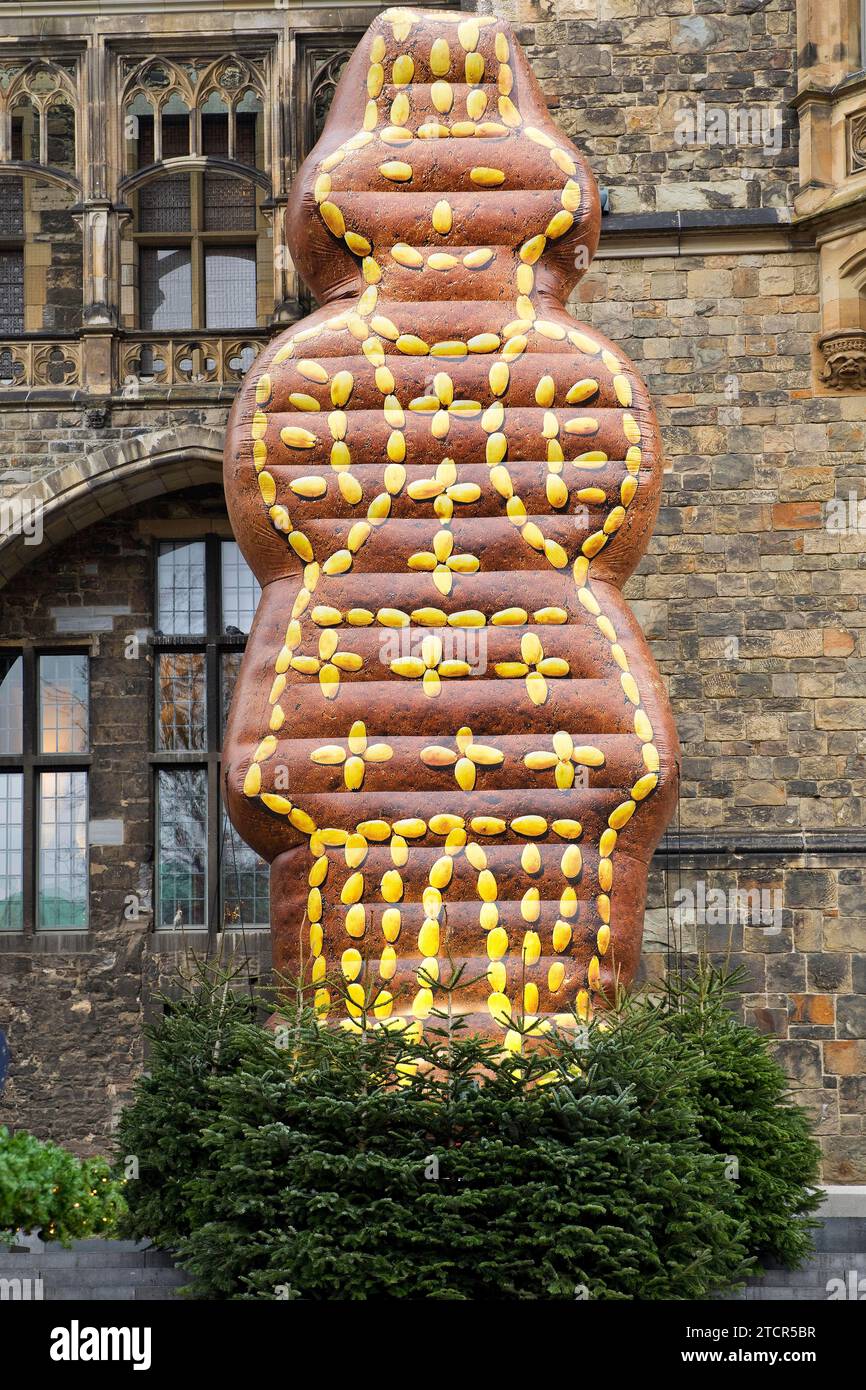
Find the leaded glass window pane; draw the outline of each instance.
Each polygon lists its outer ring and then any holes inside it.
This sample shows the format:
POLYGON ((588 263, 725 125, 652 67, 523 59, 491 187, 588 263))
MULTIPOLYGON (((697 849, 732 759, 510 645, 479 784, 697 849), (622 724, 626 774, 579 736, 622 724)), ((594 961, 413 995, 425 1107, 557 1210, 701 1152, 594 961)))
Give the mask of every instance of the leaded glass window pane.
POLYGON ((128 167, 140 169, 154 162, 154 124, 153 109, 145 95, 139 92, 125 110, 124 127, 128 167))
POLYGON ((13 755, 20 754, 23 749, 23 660, 20 656, 0 653, 0 754, 13 755))
POLYGON ((169 652, 158 655, 159 704, 158 733, 159 749, 169 751, 190 751, 204 749, 206 744, 205 656, 203 652, 169 652))
POLYGON ((39 751, 44 754, 64 754, 85 752, 88 746, 88 660, 85 654, 69 655, 46 655, 39 658, 39 751))
POLYGON ((61 102, 53 105, 48 109, 46 120, 47 146, 47 164, 70 170, 75 169, 75 114, 69 103, 61 102))
POLYGON ((222 875, 223 928, 250 927, 267 927, 269 923, 269 866, 241 838, 223 810, 222 875))
POLYGON ((158 774, 157 797, 158 832, 157 877, 157 928, 205 927, 207 916, 207 774, 204 768, 161 769, 158 774))
POLYGON ((234 329, 254 325, 256 321, 256 255, 254 246, 207 248, 205 255, 205 281, 206 321, 208 329, 234 329))
POLYGON ((221 741, 224 741, 226 724, 236 683, 240 670, 243 652, 239 651, 229 651, 222 654, 221 675, 221 741))
POLYGON ((87 776, 83 771, 43 772, 39 777, 38 926, 48 929, 81 929, 87 927, 87 776))
POLYGON ((222 563, 222 619, 224 631, 235 630, 245 634, 249 633, 261 593, 259 584, 235 541, 223 541, 221 549, 222 563))
POLYGON ((164 542, 160 547, 158 562, 157 628, 161 634, 205 634, 205 545, 203 541, 164 542))
POLYGON ((0 930, 21 931, 23 924, 23 776, 20 772, 0 772, 0 930))
POLYGON ((140 251, 140 315, 142 328, 159 331, 171 331, 190 328, 192 319, 192 289, 191 258, 189 248, 142 247, 140 251))
POLYGON ((15 99, 15 105, 11 114, 13 159, 20 159, 38 163, 40 157, 40 134, 38 113, 32 102, 26 94, 22 93, 15 99))

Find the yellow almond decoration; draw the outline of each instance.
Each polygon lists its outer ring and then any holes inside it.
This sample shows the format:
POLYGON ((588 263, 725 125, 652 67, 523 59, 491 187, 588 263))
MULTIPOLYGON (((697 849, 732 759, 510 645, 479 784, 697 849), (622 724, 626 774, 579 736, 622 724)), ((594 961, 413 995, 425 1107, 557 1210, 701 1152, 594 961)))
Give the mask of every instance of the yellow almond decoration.
MULTIPOLYGON (((484 57, 479 53, 474 52, 467 55, 465 61, 465 72, 466 82, 471 85, 479 83, 483 80, 485 69, 484 57)), ((477 114, 481 115, 487 102, 485 97, 481 109, 477 114)), ((470 115, 476 114, 470 110, 470 115)))
POLYGON ((531 238, 523 244, 520 250, 520 259, 527 264, 534 264, 539 258, 544 250, 546 242, 546 237, 540 234, 531 238))
POLYGON ((473 18, 459 23, 458 28, 458 38, 465 51, 470 52, 476 48, 479 38, 479 25, 477 20, 473 18))
POLYGON ((555 214, 548 224, 545 230, 545 236, 551 239, 554 239, 562 236, 572 227, 574 220, 572 213, 564 209, 555 214))
POLYGON ((449 83, 441 80, 433 83, 430 90, 431 101, 436 109, 442 114, 446 114, 450 111, 453 104, 453 89, 449 83))
POLYGON ((468 115, 472 118, 477 120, 484 112, 487 102, 487 95, 481 90, 473 90, 467 97, 466 103, 468 115))
POLYGON ((432 73, 436 76, 444 76, 450 70, 451 60, 449 46, 445 38, 438 38, 432 43, 430 54, 430 66, 432 73))
POLYGON ((447 200, 440 200, 434 207, 432 215, 432 225, 437 232, 444 235, 451 231, 453 223, 453 214, 451 206, 447 200))
POLYGON ((444 271, 451 269, 459 263, 458 258, 448 253, 434 252, 428 258, 427 264, 434 270, 444 271))
POLYGON ((346 230, 345 222, 343 214, 337 205, 329 201, 324 201, 319 206, 319 212, 326 225, 335 236, 342 238, 346 230))
MULTIPOLYGON (((424 259, 421 253, 416 249, 404 243, 396 243, 391 250, 391 257, 401 265, 408 267, 419 267, 423 265, 424 259)), ((399 336, 396 329, 393 337, 399 336)))
POLYGON ((522 124, 522 119, 516 107, 509 96, 503 95, 498 98, 498 107, 501 118, 506 125, 514 129, 522 124))
POLYGON ((394 62, 392 72, 392 79, 395 85, 401 86, 409 84, 412 80, 415 71, 414 62, 409 55, 404 54, 399 56, 394 62))
POLYGON ((316 443, 316 435, 310 434, 310 430, 302 430, 294 425, 287 425, 283 430, 279 431, 279 436, 289 449, 311 449, 316 443))
POLYGON ((486 166, 475 166, 470 171, 470 177, 473 183, 481 187, 497 187, 505 182, 505 173, 501 170, 486 166))
POLYGON ((561 201, 563 208, 569 212, 573 213, 578 210, 581 204, 582 196, 580 187, 573 179, 568 179, 563 189, 561 196, 561 201))
POLYGON ((412 166, 407 163, 399 161, 387 161, 379 166, 379 172, 387 179, 394 182, 407 182, 411 180, 413 172, 412 166))

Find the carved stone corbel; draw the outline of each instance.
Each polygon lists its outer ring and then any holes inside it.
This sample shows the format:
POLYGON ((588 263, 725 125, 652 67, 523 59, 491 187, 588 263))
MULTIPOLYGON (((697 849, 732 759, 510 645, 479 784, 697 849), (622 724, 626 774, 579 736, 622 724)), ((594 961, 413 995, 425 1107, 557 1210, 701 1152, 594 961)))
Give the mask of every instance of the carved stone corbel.
POLYGON ((818 340, 818 348, 824 359, 824 365, 819 374, 822 384, 828 389, 866 390, 866 329, 845 329, 822 335, 818 340))

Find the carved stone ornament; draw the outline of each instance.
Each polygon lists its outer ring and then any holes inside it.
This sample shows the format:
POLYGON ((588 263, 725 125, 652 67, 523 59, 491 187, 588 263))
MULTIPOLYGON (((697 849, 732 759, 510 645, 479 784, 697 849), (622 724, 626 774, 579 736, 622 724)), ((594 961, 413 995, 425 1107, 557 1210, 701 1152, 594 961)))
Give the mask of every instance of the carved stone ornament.
POLYGON ((866 168, 866 112, 859 112, 848 119, 847 125, 848 145, 848 173, 853 174, 861 172, 866 168))
POLYGON ((620 589, 647 545, 659 503, 663 458, 647 388, 620 348, 567 314, 565 300, 595 251, 600 221, 597 186, 585 159, 556 126, 510 25, 494 17, 393 8, 376 18, 343 72, 321 138, 298 174, 287 214, 288 248, 322 307, 263 349, 233 406, 225 454, 225 483, 234 532, 263 589, 234 699, 224 749, 227 805, 240 834, 270 862, 274 961, 283 975, 304 979, 322 1016, 356 1027, 385 1024, 418 1030, 442 1002, 435 984, 463 970, 452 1004, 476 1030, 494 1031, 519 1048, 518 1016, 529 1029, 573 1023, 635 975, 640 954, 648 864, 677 800, 678 744, 664 685, 620 589))
POLYGON ((866 329, 849 329, 826 334, 818 339, 818 347, 825 360, 825 364, 820 373, 820 381, 829 389, 866 390, 866 329))

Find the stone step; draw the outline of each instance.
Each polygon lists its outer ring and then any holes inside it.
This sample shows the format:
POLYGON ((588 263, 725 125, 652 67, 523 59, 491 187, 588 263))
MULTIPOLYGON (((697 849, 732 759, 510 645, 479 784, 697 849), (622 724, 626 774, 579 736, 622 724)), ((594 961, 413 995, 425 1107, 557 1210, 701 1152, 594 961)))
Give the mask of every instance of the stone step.
POLYGON ((25 1275, 4 1276, 0 1273, 0 1278, 13 1278, 21 1281, 26 1287, 26 1281, 40 1279, 46 1291, 58 1286, 76 1286, 82 1297, 86 1297, 92 1288, 109 1284, 119 1289, 154 1286, 174 1287, 189 1280, 187 1276, 174 1271, 160 1270, 127 1270, 104 1269, 100 1270, 75 1271, 71 1270, 34 1271, 25 1275))
MULTIPOLYGON (((127 1268, 138 1269, 146 1267, 159 1267, 144 1251, 65 1250, 58 1246, 56 1250, 41 1252, 27 1258, 27 1263, 42 1269, 127 1268)), ((14 1272, 24 1267, 24 1260, 19 1257, 0 1258, 0 1273, 8 1269, 14 1272)), ((170 1265, 169 1257, 163 1256, 166 1264, 170 1265)))
POLYGON ((768 1286, 751 1287, 736 1295, 729 1296, 728 1301, 826 1301, 826 1293, 808 1289, 787 1287, 774 1285, 768 1286))
POLYGON ((826 1220, 822 1225, 812 1232, 812 1238, 816 1251, 855 1250, 866 1250, 866 1218, 845 1217, 826 1220))
MULTIPOLYGON (((141 1253, 155 1249, 149 1241, 131 1241, 98 1237, 91 1237, 73 1241, 70 1248, 73 1253, 92 1251, 91 1250, 122 1253, 141 1253)), ((24 1246, 31 1254, 43 1252, 47 1253, 65 1248, 54 1241, 44 1241, 31 1233, 18 1237, 18 1247, 24 1246)), ((11 1252, 13 1259, 18 1252, 11 1252)))
POLYGON ((766 1264, 762 1266, 764 1270, 764 1277, 769 1278, 777 1275, 783 1280, 788 1278, 794 1273, 804 1273, 810 1270, 818 1271, 827 1269, 854 1268, 860 1267, 863 1273, 866 1274, 866 1252, 862 1251, 822 1251, 810 1256, 798 1270, 793 1270, 783 1266, 766 1264))
MULTIPOLYGON (((50 1289, 46 1288, 43 1301, 67 1301, 71 1302, 90 1301, 136 1301, 136 1290, 133 1286, 118 1288, 112 1284, 96 1285, 86 1291, 86 1297, 73 1285, 59 1285, 50 1289)), ((162 1297, 170 1297, 170 1294, 163 1294, 162 1297)))

